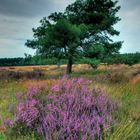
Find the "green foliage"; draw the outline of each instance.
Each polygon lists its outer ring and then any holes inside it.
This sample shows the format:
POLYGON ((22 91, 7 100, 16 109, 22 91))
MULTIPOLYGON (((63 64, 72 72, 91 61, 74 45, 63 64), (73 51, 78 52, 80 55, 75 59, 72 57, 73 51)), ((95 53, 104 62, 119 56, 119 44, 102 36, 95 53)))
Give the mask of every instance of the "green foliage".
POLYGON ((89 64, 92 68, 97 69, 98 65, 100 64, 100 60, 94 59, 84 58, 80 61, 82 61, 82 63, 89 64))
MULTIPOLYGON (((38 49, 37 53, 39 54, 43 54, 45 56, 50 58, 51 57, 63 58, 65 57, 67 58, 69 53, 70 54, 72 55, 79 50, 80 50, 77 46, 77 45, 80 41, 80 37, 84 34, 84 30, 86 30, 86 26, 82 25, 78 26, 72 24, 67 20, 59 20, 56 24, 52 24, 48 26, 46 30, 45 34, 46 35, 42 34, 35 40, 29 41, 29 39, 26 43, 27 46, 32 48, 36 46, 38 49), (33 43, 36 42, 36 44, 33 43)), ((35 35, 38 34, 36 35, 40 34, 40 28, 35 29, 33 30, 35 35)), ((41 22, 45 22, 43 19, 41 22)), ((36 36, 35 37, 36 39, 36 36)))
POLYGON ((96 44, 92 44, 88 46, 90 47, 84 48, 84 53, 86 57, 92 58, 96 58, 101 59, 104 55, 105 53, 104 46, 98 43, 96 44))
POLYGON ((47 58, 40 56, 36 55, 32 57, 30 61, 30 64, 33 65, 50 65, 57 64, 58 63, 58 59, 56 58, 47 58))
POLYGON ((3 135, 0 131, 0 140, 4 140, 5 138, 4 133, 3 135))
MULTIPOLYGON (((93 45, 98 44, 98 46, 102 46, 104 49, 104 55, 107 54, 111 54, 118 51, 120 49, 122 42, 112 42, 114 41, 110 39, 110 36, 119 35, 119 33, 118 31, 114 29, 113 25, 120 21, 120 18, 116 16, 116 13, 119 11, 120 7, 121 6, 117 6, 117 1, 100 0, 76 0, 73 4, 69 5, 68 6, 66 9, 66 14, 64 15, 68 15, 68 19, 74 24, 78 24, 78 25, 82 23, 86 25, 88 27, 88 31, 81 42, 81 43, 84 47, 84 49, 88 50, 88 47, 90 50, 90 46, 93 45)), ((56 18, 56 13, 55 16, 56 18)))

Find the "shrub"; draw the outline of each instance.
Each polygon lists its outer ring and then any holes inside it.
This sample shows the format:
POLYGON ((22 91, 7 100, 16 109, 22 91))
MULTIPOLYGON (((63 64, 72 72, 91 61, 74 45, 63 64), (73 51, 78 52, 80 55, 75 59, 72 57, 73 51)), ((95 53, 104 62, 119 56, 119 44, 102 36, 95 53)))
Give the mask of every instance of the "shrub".
POLYGON ((116 72, 118 71, 107 71, 109 72, 99 74, 94 77, 94 80, 100 83, 104 83, 108 82, 110 85, 110 83, 114 84, 125 83, 129 82, 129 77, 125 74, 126 73, 122 71, 116 72))
POLYGON ((45 77, 44 71, 40 69, 34 69, 33 71, 25 72, 23 73, 23 77, 31 79, 38 79, 43 77, 44 75, 45 77))
POLYGON ((106 95, 104 92, 96 88, 90 89, 89 86, 91 82, 81 78, 68 79, 67 77, 63 77, 56 85, 52 86, 50 90, 48 90, 47 86, 29 88, 26 94, 26 97, 18 97, 18 103, 14 121, 8 125, 12 133, 10 134, 19 135, 33 135, 33 134, 37 137, 41 139, 48 140, 79 140, 90 140, 94 139, 103 140, 106 134, 109 130, 109 126, 111 125, 112 121, 112 113, 114 110, 114 106, 112 102, 106 95))
POLYGON ((124 83, 129 82, 129 78, 126 76, 124 72, 114 72, 110 74, 109 77, 109 81, 112 83, 124 83))
POLYGON ((83 58, 81 61, 83 62, 81 63, 85 63, 90 65, 93 69, 97 69, 97 68, 100 63, 100 61, 96 59, 87 58, 83 58))

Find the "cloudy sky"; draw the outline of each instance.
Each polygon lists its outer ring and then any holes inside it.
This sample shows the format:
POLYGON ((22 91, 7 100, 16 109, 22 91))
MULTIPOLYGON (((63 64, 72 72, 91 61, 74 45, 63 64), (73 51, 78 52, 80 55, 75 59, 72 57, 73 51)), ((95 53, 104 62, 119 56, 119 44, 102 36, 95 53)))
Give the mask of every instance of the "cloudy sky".
MULTIPOLYGON (((43 18, 41 17, 47 16, 51 13, 55 11, 60 11, 64 10, 66 6, 74 0, 0 0, 0 58, 7 57, 23 57, 24 53, 33 54, 34 54, 35 51, 24 46, 25 43, 27 39, 31 39, 33 34, 32 33, 32 28, 35 27, 39 26, 39 20, 43 18)), ((120 32, 121 33, 119 37, 113 39, 124 41, 122 48, 120 51, 121 53, 130 52, 135 52, 139 51, 140 52, 140 18, 139 13, 140 15, 140 0, 119 0, 119 4, 121 5, 121 9, 119 13, 118 12, 119 16, 123 19, 116 25, 115 24, 116 27, 120 32)))

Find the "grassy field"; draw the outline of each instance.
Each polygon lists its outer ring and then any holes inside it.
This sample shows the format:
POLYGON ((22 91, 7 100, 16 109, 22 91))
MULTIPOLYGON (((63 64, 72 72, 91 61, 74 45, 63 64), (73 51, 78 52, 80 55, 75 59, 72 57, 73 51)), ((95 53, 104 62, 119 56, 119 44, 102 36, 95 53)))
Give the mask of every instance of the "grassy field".
MULTIPOLYGON (((115 102, 119 102, 119 111, 114 116, 117 122, 113 134, 111 134, 105 139, 110 140, 140 140, 140 65, 129 66, 125 65, 109 65, 111 66, 100 65, 97 70, 93 70, 90 66, 86 65, 73 65, 73 72, 69 77, 83 77, 89 79, 93 81, 93 85, 104 90, 112 97, 115 102)), ((53 65, 55 66, 45 66, 11 67, 1 67, 0 70, 0 115, 3 117, 12 118, 12 112, 10 112, 9 105, 13 104, 13 109, 16 102, 16 94, 18 93, 25 92, 29 86, 34 85, 42 84, 53 85, 57 80, 59 78, 65 75, 65 71, 66 65, 59 66, 53 65), (35 77, 36 72, 39 73, 39 77, 35 77), (32 76, 28 76, 32 73, 29 72, 35 72, 32 76), (12 75, 12 71, 14 74, 12 75), (18 75, 22 74, 22 76, 18 75)), ((0 140, 6 139, 3 132, 5 128, 0 128, 0 140)))

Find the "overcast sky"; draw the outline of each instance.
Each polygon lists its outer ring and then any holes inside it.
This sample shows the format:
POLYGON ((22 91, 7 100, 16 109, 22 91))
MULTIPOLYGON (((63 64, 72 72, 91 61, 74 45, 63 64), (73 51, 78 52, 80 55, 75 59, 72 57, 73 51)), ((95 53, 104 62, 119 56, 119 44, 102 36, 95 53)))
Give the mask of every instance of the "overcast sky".
MULTIPOLYGON (((39 20, 43 18, 41 17, 47 16, 51 13, 57 11, 63 11, 67 5, 73 1, 75 0, 0 0, 0 58, 5 57, 23 57, 24 53, 33 54, 34 54, 35 51, 24 46, 25 43, 27 39, 31 39, 33 35, 32 30, 33 27, 35 27, 39 26, 39 20)), ((116 25, 115 25, 118 30, 120 31, 120 35, 119 37, 115 37, 115 40, 119 40, 124 41, 122 48, 120 51, 121 53, 130 52, 140 52, 140 15, 139 17, 140 11, 140 0, 119 0, 119 4, 121 5, 121 9, 118 14, 123 19, 116 25)))

